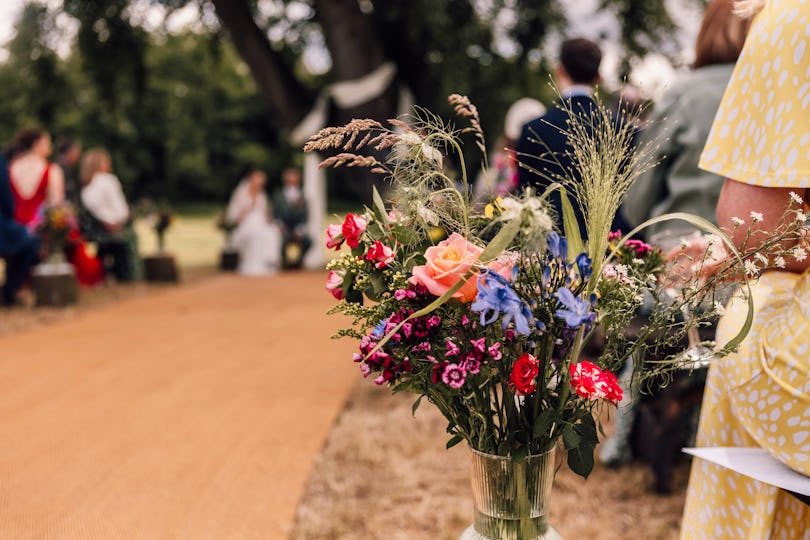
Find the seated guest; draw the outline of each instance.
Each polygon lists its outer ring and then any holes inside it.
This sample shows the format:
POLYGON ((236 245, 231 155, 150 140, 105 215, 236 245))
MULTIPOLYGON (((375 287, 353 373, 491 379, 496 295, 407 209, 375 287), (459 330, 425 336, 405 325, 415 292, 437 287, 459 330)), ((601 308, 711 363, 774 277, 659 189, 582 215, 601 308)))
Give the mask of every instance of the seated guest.
POLYGON ((264 191, 266 180, 266 173, 250 166, 232 195, 226 214, 226 221, 235 226, 230 238, 230 244, 239 254, 239 273, 246 275, 266 275, 276 272, 280 264, 281 242, 281 234, 270 218, 268 199, 264 191))
MULTIPOLYGON (((37 129, 24 129, 16 134, 10 153, 9 178, 12 195, 14 199, 14 218, 32 232, 44 208, 65 204, 65 180, 62 168, 48 159, 52 152, 51 136, 45 131, 37 129)), ((86 251, 77 231, 72 231, 69 240, 68 260, 73 264, 79 283, 85 285, 96 285, 101 279, 101 270, 99 262, 86 251)))
POLYGON ((10 153, 9 176, 11 190, 14 198, 15 218, 19 223, 28 226, 32 224, 44 205, 53 206, 63 203, 65 199, 63 171, 59 165, 51 163, 48 159, 52 152, 51 136, 45 131, 38 129, 24 129, 17 133, 10 153))
POLYGON ((17 293, 29 274, 31 267, 37 262, 39 255, 39 239, 31 235, 25 227, 14 219, 15 212, 13 195, 7 173, 6 159, 0 156, 0 257, 6 260, 5 278, 0 299, 0 305, 7 306, 15 306, 17 293))
POLYGON ((276 220, 282 230, 282 241, 281 254, 283 267, 299 268, 307 251, 311 245, 311 240, 307 233, 308 207, 301 189, 301 171, 295 168, 286 168, 282 174, 283 187, 277 191, 273 199, 273 207, 276 220), (293 260, 289 260, 288 248, 292 245, 297 245, 301 253, 293 260))
POLYGON ((99 257, 105 260, 105 267, 110 268, 117 281, 122 282, 134 281, 141 278, 141 262, 138 253, 137 238, 130 222, 130 211, 119 180, 112 172, 111 157, 105 150, 96 148, 88 151, 83 157, 80 172, 82 186, 80 197, 85 215, 83 221, 84 234, 98 243, 99 257), (112 260, 110 266, 106 262, 107 258, 112 260))

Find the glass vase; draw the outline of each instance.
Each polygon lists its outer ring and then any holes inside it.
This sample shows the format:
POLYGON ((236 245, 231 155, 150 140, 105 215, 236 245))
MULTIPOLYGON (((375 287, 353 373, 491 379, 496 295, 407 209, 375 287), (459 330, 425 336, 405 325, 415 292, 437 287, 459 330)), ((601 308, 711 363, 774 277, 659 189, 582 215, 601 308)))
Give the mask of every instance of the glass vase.
POLYGON ((553 447, 549 452, 517 459, 482 453, 471 449, 471 475, 475 512, 474 524, 464 531, 459 540, 562 540, 561 536, 548 523, 548 509, 555 468, 553 447))

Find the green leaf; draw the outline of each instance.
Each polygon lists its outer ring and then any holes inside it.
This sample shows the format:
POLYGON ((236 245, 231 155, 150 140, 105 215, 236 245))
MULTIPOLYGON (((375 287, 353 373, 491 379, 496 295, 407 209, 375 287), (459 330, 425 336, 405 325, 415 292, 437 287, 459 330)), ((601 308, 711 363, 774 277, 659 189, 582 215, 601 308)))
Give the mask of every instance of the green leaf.
POLYGON ((448 441, 446 445, 446 449, 449 449, 455 446, 463 441, 465 439, 460 435, 455 435, 448 441))
POLYGON ((546 408, 540 412, 540 413, 535 419, 533 425, 533 434, 535 438, 539 438, 550 433, 553 421, 553 416, 555 411, 551 408, 546 408))
POLYGON ((372 192, 373 200, 374 212, 377 216, 380 222, 387 226, 389 224, 388 215, 383 201, 376 187, 372 186, 372 192))
POLYGON ((416 411, 420 405, 422 398, 423 400, 424 395, 420 395, 415 401, 413 405, 412 406, 412 416, 415 416, 416 411))
POLYGON ((568 450, 567 461, 569 468, 574 472, 584 478, 587 478, 592 470, 594 465, 594 453, 595 445, 582 445, 568 450))
POLYGON ((568 424, 564 429, 562 433, 563 441, 566 449, 573 449, 580 445, 581 441, 581 438, 574 425, 568 424))
POLYGON ((512 453, 512 458, 519 461, 525 459, 528 454, 528 447, 525 445, 519 445, 512 453))
POLYGON ((573 426, 574 429, 580 437, 582 443, 590 444, 594 446, 598 443, 598 439, 596 425, 595 421, 592 415, 589 414, 581 419, 580 422, 573 426))
MULTIPOLYGON (((572 471, 586 479, 594 467, 594 451, 598 441, 596 426, 594 419, 592 415, 587 415, 571 427, 576 436, 568 435, 571 440, 576 439, 578 443, 569 447, 567 441, 565 447, 569 449, 567 459, 568 464, 572 471)), ((563 437, 565 443, 565 431, 563 437)))
POLYGON ((574 209, 568 197, 566 190, 562 187, 559 188, 563 215, 563 221, 564 233, 568 243, 568 254, 569 262, 573 262, 577 255, 585 251, 584 244, 582 240, 581 233, 574 209))

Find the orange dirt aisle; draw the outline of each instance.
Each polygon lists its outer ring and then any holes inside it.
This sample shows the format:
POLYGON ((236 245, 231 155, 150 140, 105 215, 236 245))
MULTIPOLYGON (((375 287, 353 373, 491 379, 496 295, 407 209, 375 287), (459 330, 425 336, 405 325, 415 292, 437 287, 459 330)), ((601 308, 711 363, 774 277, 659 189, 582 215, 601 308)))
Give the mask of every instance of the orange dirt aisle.
POLYGON ((120 539, 281 539, 287 536, 310 468, 360 371, 353 369, 349 358, 354 348, 350 340, 335 341, 328 339, 340 319, 323 314, 334 301, 324 289, 325 273, 294 273, 262 278, 226 276, 168 290, 84 314, 72 320, 0 338, 0 538, 120 539))

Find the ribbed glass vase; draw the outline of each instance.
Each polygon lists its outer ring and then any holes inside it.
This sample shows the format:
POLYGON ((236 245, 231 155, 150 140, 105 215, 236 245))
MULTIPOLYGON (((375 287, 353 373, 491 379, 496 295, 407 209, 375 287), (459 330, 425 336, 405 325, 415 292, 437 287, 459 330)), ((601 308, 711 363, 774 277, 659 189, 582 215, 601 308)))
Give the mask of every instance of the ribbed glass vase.
POLYGON ((472 450, 471 467, 472 488, 475 507, 475 521, 461 536, 459 540, 563 540, 556 530, 550 526, 547 519, 549 502, 554 474, 554 448, 544 454, 529 456, 521 460, 487 454, 472 450))

